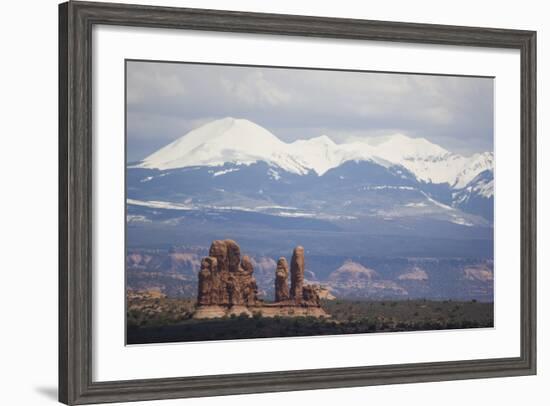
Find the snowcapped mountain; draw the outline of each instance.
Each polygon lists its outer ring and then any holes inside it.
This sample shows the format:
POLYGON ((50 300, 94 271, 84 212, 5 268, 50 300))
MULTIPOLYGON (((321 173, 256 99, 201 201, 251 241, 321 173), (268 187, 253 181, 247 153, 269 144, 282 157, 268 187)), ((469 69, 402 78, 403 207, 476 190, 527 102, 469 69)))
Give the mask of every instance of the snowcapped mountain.
POLYGON ((488 152, 467 157, 452 153, 437 145, 423 138, 414 138, 399 134, 340 144, 337 144, 325 135, 305 140, 298 140, 292 143, 286 143, 264 128, 246 119, 223 118, 209 123, 191 131, 185 135, 145 158, 135 167, 164 170, 200 166, 222 166, 227 164, 248 165, 259 162, 264 162, 275 168, 279 168, 292 174, 305 175, 314 172, 319 177, 349 161, 366 161, 388 168, 395 166, 401 166, 412 173, 418 181, 436 184, 446 183, 455 189, 462 189, 480 173, 493 170, 493 154, 488 152))
MULTIPOLYGON (((466 187, 471 182, 480 174, 486 171, 490 171, 492 177, 494 162, 494 153, 486 152, 484 153, 477 153, 466 159, 466 161, 461 171, 457 175, 454 183, 450 184, 456 189, 460 189, 466 187)), ((488 191, 486 187, 485 193, 486 197, 492 196, 493 183, 492 181, 487 186, 492 190, 488 191)))
POLYGON ((479 213, 488 219, 493 220, 494 190, 494 184, 493 171, 489 170, 485 170, 479 174, 461 189, 458 190, 452 193, 453 202, 452 206, 468 212, 474 212, 479 213))
POLYGON ((295 156, 309 168, 310 168, 320 175, 324 174, 330 169, 339 166, 343 161, 342 151, 338 147, 328 136, 324 135, 306 140, 298 140, 288 146, 288 152, 295 156))
POLYGON ((234 163, 248 165, 259 161, 263 161, 293 173, 304 174, 308 172, 307 168, 287 152, 288 145, 280 140, 274 135, 265 129, 248 120, 242 119, 225 118, 208 123, 190 132, 147 157, 140 163, 139 167, 162 170, 198 166, 218 166, 228 163, 234 163))
MULTIPOLYGON (((285 143, 264 128, 244 119, 225 118, 205 125, 190 132, 127 169, 127 203, 133 207, 130 220, 134 222, 149 220, 152 212, 178 214, 185 212, 210 213, 216 217, 219 213, 253 213, 280 218, 319 221, 312 227, 372 227, 371 221, 383 221, 386 230, 391 221, 401 228, 410 226, 397 223, 404 221, 437 221, 464 227, 491 227, 493 216, 493 153, 476 154, 468 158, 452 153, 422 138, 412 138, 401 134, 338 144, 325 135, 314 138, 285 143)), ((252 221, 276 221, 265 216, 252 221)))

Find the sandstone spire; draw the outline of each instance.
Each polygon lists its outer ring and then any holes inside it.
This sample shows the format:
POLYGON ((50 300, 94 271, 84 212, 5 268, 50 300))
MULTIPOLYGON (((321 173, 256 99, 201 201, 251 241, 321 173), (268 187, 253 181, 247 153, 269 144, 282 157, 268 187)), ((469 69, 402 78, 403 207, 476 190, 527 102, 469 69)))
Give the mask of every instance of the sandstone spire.
POLYGON ((197 301, 199 305, 207 305, 212 304, 214 300, 218 299, 213 297, 214 295, 213 288, 214 274, 217 269, 217 262, 216 258, 212 257, 205 257, 201 262, 201 268, 198 275, 198 296, 197 301))
POLYGON ((304 249, 302 246, 298 246, 294 249, 291 261, 291 267, 290 271, 291 275, 291 281, 290 298, 294 300, 297 303, 301 303, 303 296, 304 272, 304 249))
POLYGON ((280 302, 289 300, 289 296, 288 275, 289 275, 288 264, 285 258, 282 257, 278 259, 275 277, 275 301, 280 302))

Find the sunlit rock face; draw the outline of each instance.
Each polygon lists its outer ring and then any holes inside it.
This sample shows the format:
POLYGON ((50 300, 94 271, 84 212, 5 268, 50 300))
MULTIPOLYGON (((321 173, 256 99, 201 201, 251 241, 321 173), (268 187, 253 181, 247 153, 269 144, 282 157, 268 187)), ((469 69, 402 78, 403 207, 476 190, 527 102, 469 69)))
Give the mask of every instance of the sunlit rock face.
POLYGON ((208 257, 204 258, 201 263, 201 269, 199 273, 198 305, 217 305, 228 306, 243 305, 243 306, 256 304, 258 300, 257 295, 257 286, 256 281, 253 275, 253 266, 248 256, 244 256, 241 261, 240 247, 233 240, 216 240, 211 245, 208 257))
POLYGON ((252 260, 246 255, 241 258, 240 248, 234 240, 214 240, 211 245, 208 256, 202 259, 198 279, 197 309, 194 318, 212 318, 243 314, 249 316, 259 313, 265 317, 284 316, 298 316, 331 317, 321 308, 320 295, 320 290, 318 286, 304 284, 304 248, 299 246, 294 249, 291 262, 290 270, 286 259, 282 257, 278 260, 275 272, 275 301, 271 303, 265 303, 258 298, 258 288, 254 275, 254 268, 252 260))

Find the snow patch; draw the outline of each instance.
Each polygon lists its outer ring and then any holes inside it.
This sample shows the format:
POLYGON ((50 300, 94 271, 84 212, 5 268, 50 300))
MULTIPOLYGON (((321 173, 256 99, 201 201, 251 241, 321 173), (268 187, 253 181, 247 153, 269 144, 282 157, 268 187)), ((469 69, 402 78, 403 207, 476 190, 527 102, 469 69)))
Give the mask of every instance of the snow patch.
POLYGON ((377 186, 365 186, 359 189, 364 191, 369 190, 407 190, 412 191, 417 190, 416 188, 409 186, 396 186, 384 185, 381 185, 377 186))
POLYGON ((156 201, 144 201, 132 199, 127 199, 127 204, 145 207, 152 208, 164 209, 181 210, 192 210, 195 208, 191 205, 187 204, 182 204, 170 202, 156 201))
POLYGON ((232 168, 228 169, 214 172, 212 177, 215 177, 227 174, 228 173, 235 172, 239 171, 239 168, 232 168))
POLYGON ((268 176, 269 174, 270 178, 276 180, 280 180, 281 178, 280 174, 275 170, 271 168, 268 171, 268 176))
POLYGON ((146 217, 142 215, 127 215, 126 218, 127 223, 151 223, 152 221, 146 217))
POLYGON ((455 215, 453 215, 453 217, 451 221, 452 223, 465 226, 470 227, 474 226, 474 224, 470 222, 469 222, 463 218, 455 215))
POLYGON ((420 208, 427 207, 427 204, 424 202, 413 202, 405 204, 405 207, 409 207, 420 208))
POLYGON ((429 195, 422 191, 419 192, 427 198, 430 202, 437 206, 446 210, 454 210, 453 208, 437 201, 429 196, 429 195))
POLYGON ((153 176, 149 176, 145 178, 140 180, 141 183, 144 183, 150 181, 154 178, 153 176))

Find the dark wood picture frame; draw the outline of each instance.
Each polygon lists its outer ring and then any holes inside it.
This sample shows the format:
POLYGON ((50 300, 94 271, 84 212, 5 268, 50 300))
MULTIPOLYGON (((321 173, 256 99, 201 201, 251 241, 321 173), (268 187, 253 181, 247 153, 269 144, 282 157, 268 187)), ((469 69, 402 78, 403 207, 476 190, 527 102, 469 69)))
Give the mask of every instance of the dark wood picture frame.
POLYGON ((59 5, 59 401, 68 404, 80 404, 269 392, 494 377, 527 375, 536 374, 536 32, 515 30, 451 26, 224 11, 80 2, 69 2, 59 5), (92 39, 91 32, 94 24, 233 32, 401 42, 519 49, 521 57, 521 340, 520 357, 508 358, 324 369, 122 381, 96 382, 92 381, 92 215, 92 39))

